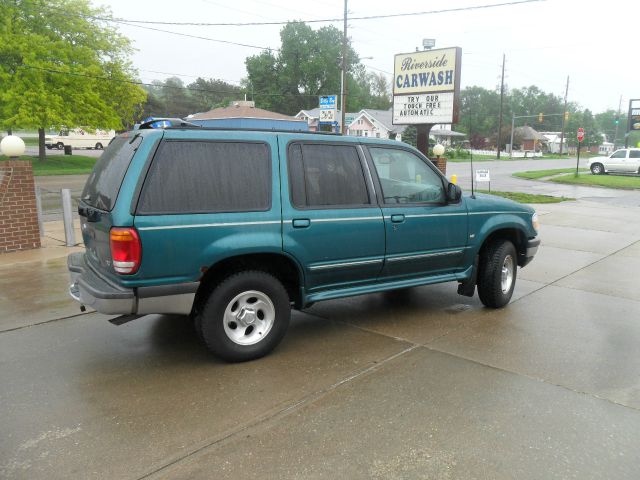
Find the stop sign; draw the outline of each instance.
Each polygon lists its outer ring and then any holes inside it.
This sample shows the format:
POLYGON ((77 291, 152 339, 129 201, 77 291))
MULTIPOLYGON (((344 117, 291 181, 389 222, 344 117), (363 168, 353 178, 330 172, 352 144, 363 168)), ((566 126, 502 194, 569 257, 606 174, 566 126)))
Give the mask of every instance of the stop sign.
POLYGON ((582 128, 578 128, 577 133, 577 138, 579 142, 582 142, 584 138, 585 134, 584 129, 582 128))

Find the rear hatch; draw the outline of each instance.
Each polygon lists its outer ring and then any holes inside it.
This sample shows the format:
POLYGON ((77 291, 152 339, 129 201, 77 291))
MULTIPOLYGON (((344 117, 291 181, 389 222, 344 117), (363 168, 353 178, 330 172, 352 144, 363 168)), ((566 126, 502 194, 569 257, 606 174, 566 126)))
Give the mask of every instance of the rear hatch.
POLYGON ((142 141, 142 136, 129 133, 125 133, 114 138, 96 163, 93 170, 88 179, 81 196, 78 207, 83 238, 86 249, 86 261, 95 269, 109 275, 115 275, 111 260, 109 235, 113 222, 112 213, 123 181, 132 159, 142 141))

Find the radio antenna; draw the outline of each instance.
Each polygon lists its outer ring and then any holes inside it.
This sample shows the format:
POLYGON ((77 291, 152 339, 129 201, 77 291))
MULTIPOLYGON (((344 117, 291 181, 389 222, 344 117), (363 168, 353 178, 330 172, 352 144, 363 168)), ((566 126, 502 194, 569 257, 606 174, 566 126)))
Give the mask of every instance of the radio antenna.
POLYGON ((470 150, 470 156, 471 160, 470 164, 471 168, 471 198, 474 198, 475 200, 474 189, 474 179, 473 160, 473 155, 471 147, 470 150))

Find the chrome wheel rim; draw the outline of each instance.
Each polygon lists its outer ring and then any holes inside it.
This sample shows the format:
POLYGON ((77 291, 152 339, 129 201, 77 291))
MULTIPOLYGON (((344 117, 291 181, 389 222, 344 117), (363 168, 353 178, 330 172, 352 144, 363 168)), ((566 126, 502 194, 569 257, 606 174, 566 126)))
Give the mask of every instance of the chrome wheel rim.
POLYGON ((228 304, 225 310, 223 320, 224 332, 231 341, 239 345, 247 346, 256 344, 266 337, 273 326, 275 319, 275 308, 269 297, 262 292, 253 290, 243 292, 234 297, 228 304))
POLYGON ((501 289, 503 294, 506 294, 511 288, 513 283, 514 275, 514 263, 513 259, 511 255, 507 255, 504 260, 503 265, 501 271, 501 289))
POLYGON ((595 165, 593 168, 594 173, 599 174, 601 173, 601 167, 599 165, 595 165))

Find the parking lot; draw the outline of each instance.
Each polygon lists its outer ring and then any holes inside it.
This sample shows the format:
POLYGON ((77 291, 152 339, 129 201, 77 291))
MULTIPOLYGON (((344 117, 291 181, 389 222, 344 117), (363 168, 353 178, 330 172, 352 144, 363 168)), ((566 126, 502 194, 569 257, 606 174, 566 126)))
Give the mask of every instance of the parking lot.
POLYGON ((291 330, 281 345, 265 359, 242 364, 226 364, 209 355, 199 343, 187 319, 175 316, 149 316, 118 327, 107 322, 108 317, 94 313, 81 314, 66 293, 65 248, 55 247, 56 255, 22 253, 0 256, 0 415, 3 433, 0 437, 0 478, 386 478, 546 478, 637 478, 640 470, 640 310, 636 282, 640 264, 640 193, 590 189, 573 194, 579 201, 539 206, 542 245, 534 262, 519 271, 514 299, 504 310, 486 310, 477 298, 458 297, 453 283, 319 303, 293 316, 291 330), (590 191, 603 193, 599 201, 590 191))

